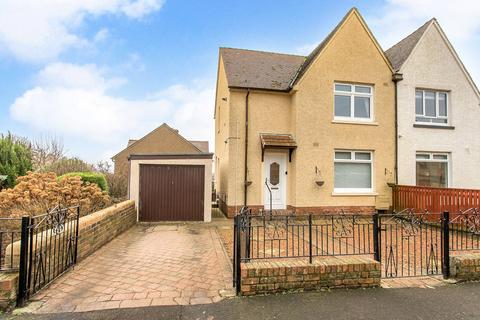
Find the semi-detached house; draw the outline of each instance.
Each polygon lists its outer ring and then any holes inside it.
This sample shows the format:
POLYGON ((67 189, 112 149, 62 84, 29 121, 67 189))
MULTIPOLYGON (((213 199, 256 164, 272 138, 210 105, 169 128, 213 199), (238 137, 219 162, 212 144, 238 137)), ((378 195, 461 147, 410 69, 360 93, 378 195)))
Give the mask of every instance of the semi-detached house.
POLYGON ((436 19, 432 19, 410 35, 385 52, 395 68, 398 94, 398 183, 402 185, 415 185, 437 187, 480 188, 480 126, 480 96, 479 91, 436 19))
POLYGON ((215 106, 215 156, 216 188, 222 210, 230 216, 243 205, 256 209, 285 209, 314 212, 337 211, 344 209, 357 212, 390 207, 391 192, 387 184, 395 181, 395 114, 393 70, 386 56, 357 10, 353 8, 308 57, 240 49, 220 48, 215 106))

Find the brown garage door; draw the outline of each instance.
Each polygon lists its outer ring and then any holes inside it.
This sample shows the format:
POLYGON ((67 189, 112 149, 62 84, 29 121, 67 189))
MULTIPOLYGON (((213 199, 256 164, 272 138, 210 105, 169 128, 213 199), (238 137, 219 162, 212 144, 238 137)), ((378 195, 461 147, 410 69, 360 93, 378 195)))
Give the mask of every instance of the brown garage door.
POLYGON ((204 166, 190 165, 160 165, 140 164, 140 188, 139 221, 172 221, 191 220, 202 221, 204 212, 204 166))

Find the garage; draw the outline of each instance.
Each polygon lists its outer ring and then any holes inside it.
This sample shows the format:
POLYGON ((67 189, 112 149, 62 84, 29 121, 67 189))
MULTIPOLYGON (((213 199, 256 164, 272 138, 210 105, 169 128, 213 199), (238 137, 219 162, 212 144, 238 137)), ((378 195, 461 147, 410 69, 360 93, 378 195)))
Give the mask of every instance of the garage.
POLYGON ((204 166, 196 165, 170 165, 148 164, 140 164, 139 215, 139 221, 165 221, 178 220, 182 221, 186 220, 203 221, 204 199, 204 166))
POLYGON ((212 154, 205 154, 187 155, 183 154, 137 155, 131 155, 129 159, 130 164, 129 185, 129 198, 135 200, 137 206, 138 222, 182 221, 211 221, 211 204, 212 154))

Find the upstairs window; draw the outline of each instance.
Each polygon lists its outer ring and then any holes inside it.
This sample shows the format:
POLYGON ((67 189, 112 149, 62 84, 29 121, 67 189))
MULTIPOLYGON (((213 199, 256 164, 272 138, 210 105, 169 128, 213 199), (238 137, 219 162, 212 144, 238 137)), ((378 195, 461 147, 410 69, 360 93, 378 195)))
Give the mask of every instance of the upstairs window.
POLYGON ((361 85, 338 83, 334 83, 334 117, 336 120, 359 121, 372 121, 373 117, 372 115, 373 95, 373 87, 365 85, 361 85))
POLYGON ((415 119, 417 123, 429 123, 439 125, 446 125, 448 122, 448 96, 447 92, 436 91, 430 90, 425 90, 417 89, 415 95, 415 109, 416 117, 415 119))

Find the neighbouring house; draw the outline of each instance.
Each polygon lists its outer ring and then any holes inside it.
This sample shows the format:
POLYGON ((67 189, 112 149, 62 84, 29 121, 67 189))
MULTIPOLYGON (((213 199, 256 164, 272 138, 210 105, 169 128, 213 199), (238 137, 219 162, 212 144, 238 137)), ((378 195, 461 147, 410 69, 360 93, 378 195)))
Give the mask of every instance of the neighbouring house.
POLYGON ((138 212, 138 220, 147 222, 162 221, 179 221, 186 220, 211 221, 212 153, 209 153, 208 141, 190 141, 181 136, 178 131, 164 123, 160 126, 139 140, 129 140, 126 148, 113 157, 115 173, 128 176, 128 198, 135 200, 138 212))
POLYGON ((387 184, 395 181, 395 117, 393 71, 387 58, 358 11, 354 7, 308 57, 303 56, 241 49, 220 48, 219 56, 215 108, 215 165, 217 194, 222 211, 231 216, 245 204, 254 209, 285 209, 314 212, 331 212, 343 209, 355 212, 389 208, 391 201, 391 191, 387 184))
POLYGON ((479 91, 436 19, 432 19, 410 35, 385 52, 396 72, 398 106, 398 183, 402 185, 414 185, 438 187, 480 188, 480 144, 478 140, 480 133, 480 96, 479 91))

